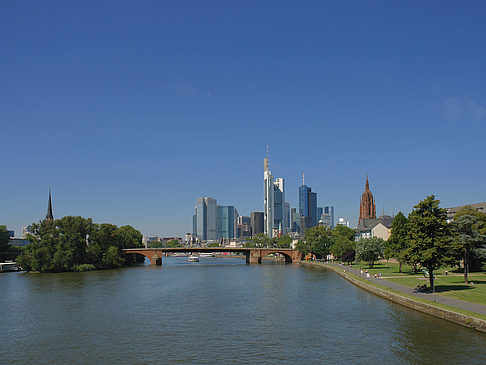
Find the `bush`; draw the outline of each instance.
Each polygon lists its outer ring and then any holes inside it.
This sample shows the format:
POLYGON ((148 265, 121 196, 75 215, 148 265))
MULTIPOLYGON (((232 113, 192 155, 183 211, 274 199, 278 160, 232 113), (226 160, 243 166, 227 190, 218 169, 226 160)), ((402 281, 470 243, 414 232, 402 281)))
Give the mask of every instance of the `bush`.
POLYGON ((79 264, 81 265, 76 265, 73 267, 73 271, 76 272, 82 272, 95 270, 96 268, 94 265, 90 264, 79 264))

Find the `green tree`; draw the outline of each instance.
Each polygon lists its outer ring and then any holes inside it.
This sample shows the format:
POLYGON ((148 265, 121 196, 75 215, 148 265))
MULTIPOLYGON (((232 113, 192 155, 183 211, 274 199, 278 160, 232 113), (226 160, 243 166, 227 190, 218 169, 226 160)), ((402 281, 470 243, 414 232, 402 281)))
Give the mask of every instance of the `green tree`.
POLYGON ((353 241, 344 236, 335 236, 331 238, 333 243, 330 249, 331 253, 337 258, 342 258, 343 254, 348 251, 351 250, 355 250, 355 241, 353 241))
POLYGON ((475 256, 483 257, 486 253, 486 235, 481 233, 483 232, 485 227, 486 215, 479 212, 473 212, 470 207, 466 207, 455 215, 451 227, 454 234, 453 243, 453 249, 456 253, 456 255, 462 257, 464 265, 464 282, 468 284, 468 271, 472 258, 475 256))
POLYGON ((118 241, 117 246, 122 249, 129 248, 140 248, 144 247, 142 242, 143 236, 141 232, 129 225, 125 225, 118 228, 116 232, 116 237, 118 241))
POLYGON ((305 240, 299 239, 296 245, 296 250, 297 250, 304 256, 309 255, 307 254, 311 253, 311 247, 310 243, 305 240))
POLYGON ((334 237, 343 237, 349 240, 350 241, 354 241, 355 237, 355 231, 352 229, 348 227, 341 224, 337 224, 332 231, 334 237))
POLYGON ((220 247, 220 246, 219 242, 215 242, 208 244, 207 247, 220 247))
POLYGON ((446 210, 439 207, 439 200, 435 199, 435 195, 431 195, 417 204, 412 211, 408 219, 409 239, 409 251, 413 254, 417 256, 422 265, 428 269, 430 285, 433 293, 435 291, 434 280, 434 270, 438 269, 447 259, 451 251, 450 227, 448 227, 446 210))
POLYGON ((104 255, 103 257, 103 261, 104 267, 109 268, 116 268, 122 265, 124 260, 120 257, 119 250, 120 249, 115 246, 110 246, 107 251, 104 255))
POLYGON ((375 237, 371 238, 363 238, 356 242, 356 259, 359 261, 367 261, 370 268, 374 267, 374 262, 384 255, 385 242, 382 238, 375 237))
POLYGON ((343 225, 337 225, 332 231, 332 245, 330 249, 331 253, 337 258, 341 258, 344 253, 350 250, 355 250, 355 231, 352 229, 343 225))
POLYGON ((182 245, 177 241, 179 240, 173 239, 175 240, 170 240, 164 245, 169 248, 173 248, 182 247, 182 245))
POLYGON ((260 233, 250 239, 244 246, 244 247, 257 248, 264 247, 268 247, 270 244, 270 239, 267 235, 263 233, 260 233))
POLYGON ((42 221, 37 224, 33 224, 33 234, 29 235, 30 244, 23 248, 23 254, 17 259, 21 266, 27 270, 32 270, 44 272, 53 272, 68 271, 91 268, 108 268, 117 267, 127 261, 131 262, 136 261, 133 257, 127 257, 120 252, 124 248, 141 247, 142 234, 130 226, 117 227, 111 224, 94 224, 92 220, 80 217, 67 216, 53 221, 42 221))
POLYGON ((319 258, 325 257, 330 253, 330 249, 333 243, 332 238, 332 231, 327 227, 321 226, 317 226, 311 228, 307 230, 304 236, 305 240, 309 246, 310 253, 314 254, 319 258))
POLYGON ((342 254, 342 261, 345 262, 347 263, 345 264, 349 264, 355 260, 356 256, 356 251, 353 249, 347 251, 342 254))
POLYGON ((291 235, 285 235, 278 237, 278 236, 271 239, 270 242, 270 247, 275 248, 289 248, 291 247, 292 239, 290 236, 291 235))
POLYGON ((408 246, 408 236, 407 219, 402 212, 398 212, 393 221, 391 227, 391 235, 386 243, 385 256, 388 260, 388 258, 392 257, 397 259, 399 263, 399 272, 402 273, 402 265, 406 260, 406 250, 408 246))
POLYGON ((0 252, 4 252, 9 251, 11 247, 9 244, 10 239, 7 228, 5 225, 0 225, 0 252))

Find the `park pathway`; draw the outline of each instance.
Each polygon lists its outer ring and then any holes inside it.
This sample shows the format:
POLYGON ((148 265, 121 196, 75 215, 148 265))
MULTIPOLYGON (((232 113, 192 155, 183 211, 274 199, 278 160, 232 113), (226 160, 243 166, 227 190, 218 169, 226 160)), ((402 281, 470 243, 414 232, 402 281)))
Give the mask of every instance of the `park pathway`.
POLYGON ((415 289, 383 279, 375 278, 370 273, 370 277, 366 277, 366 273, 362 275, 360 271, 345 265, 327 262, 329 263, 326 264, 334 266, 342 270, 353 274, 383 287, 388 288, 417 297, 429 300, 434 302, 443 304, 460 309, 478 313, 486 315, 486 305, 478 304, 447 297, 437 294, 417 292, 415 289))

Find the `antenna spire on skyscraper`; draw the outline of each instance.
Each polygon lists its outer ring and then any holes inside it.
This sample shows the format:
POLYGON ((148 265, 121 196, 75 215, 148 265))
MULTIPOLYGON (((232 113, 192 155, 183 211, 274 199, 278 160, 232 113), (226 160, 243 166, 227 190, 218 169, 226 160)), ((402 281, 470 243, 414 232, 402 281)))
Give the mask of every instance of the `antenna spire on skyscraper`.
POLYGON ((305 185, 305 181, 304 172, 302 174, 303 179, 303 183, 301 184, 305 185))

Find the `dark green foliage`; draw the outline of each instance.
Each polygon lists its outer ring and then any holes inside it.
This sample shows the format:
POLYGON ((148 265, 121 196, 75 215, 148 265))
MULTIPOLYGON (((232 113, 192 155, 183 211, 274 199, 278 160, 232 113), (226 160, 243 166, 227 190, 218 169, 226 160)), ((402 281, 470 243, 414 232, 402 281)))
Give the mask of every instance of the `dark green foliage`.
POLYGON ((354 230, 346 226, 339 224, 337 225, 336 225, 332 231, 334 236, 338 237, 342 237, 346 238, 351 241, 354 241, 355 234, 354 230))
POLYGON ((332 232, 329 228, 322 226, 317 226, 311 228, 307 230, 304 236, 306 242, 300 242, 297 244, 297 248, 301 253, 305 255, 309 253, 313 254, 318 258, 323 258, 330 253, 330 249, 333 243, 332 236, 332 232))
POLYGON ((272 238, 270 241, 270 246, 268 247, 277 248, 289 248, 291 247, 292 239, 289 235, 282 235, 284 236, 276 237, 272 238))
POLYGON ((207 247, 220 247, 220 244, 218 242, 215 242, 208 244, 207 247))
POLYGON ((341 225, 337 225, 332 231, 332 245, 330 249, 331 253, 337 258, 341 258, 344 253, 350 250, 354 251, 355 247, 355 243, 354 238, 355 234, 354 230, 348 227, 341 225))
POLYGON ((436 270, 450 258, 451 249, 450 228, 446 220, 447 217, 446 210, 439 207, 439 200, 435 199, 433 194, 416 205, 408 218, 409 242, 409 247, 407 250, 407 255, 413 258, 415 262, 420 262, 422 266, 428 269, 431 290, 434 291, 434 270, 436 270))
POLYGON ((0 252, 5 252, 10 250, 11 246, 9 245, 9 241, 10 239, 8 234, 7 227, 4 225, 0 225, 0 252))
POLYGON ((330 250, 335 257, 338 258, 342 258, 343 254, 348 251, 353 250, 354 252, 355 246, 355 242, 343 236, 334 236, 333 239, 333 243, 330 250))
POLYGON ((341 258, 343 262, 347 263, 348 264, 353 263, 351 262, 355 261, 356 256, 356 252, 354 249, 350 249, 343 253, 341 258))
POLYGON ((368 262, 369 267, 372 268, 374 264, 374 262, 384 255, 385 243, 383 239, 376 237, 371 238, 363 238, 358 241, 356 245, 356 259, 359 261, 364 261, 368 262))
POLYGON ((42 221, 38 224, 33 224, 33 234, 29 236, 30 244, 24 247, 23 252, 18 258, 18 262, 24 269, 43 272, 84 271, 93 267, 98 269, 118 267, 124 263, 135 261, 132 256, 126 257, 121 253, 121 249, 142 247, 142 234, 130 226, 117 227, 111 224, 94 224, 92 220, 80 217, 66 216, 61 219, 50 221, 42 221))
POLYGON ((244 247, 254 248, 261 247, 268 247, 270 242, 270 238, 266 235, 263 233, 259 233, 259 234, 253 237, 246 243, 245 243, 244 247))
POLYGON ((402 212, 397 212, 399 213, 395 216, 391 226, 391 235, 387 242, 386 240, 385 257, 388 258, 394 258, 398 260, 399 264, 399 272, 402 273, 402 264, 407 261, 406 251, 408 247, 408 234, 407 219, 402 212))
POLYGON ((481 232, 485 232, 486 222, 486 215, 468 207, 465 207, 454 216, 454 220, 451 224, 451 228, 454 235, 452 243, 452 255, 456 260, 460 258, 463 259, 464 265, 464 282, 468 284, 468 271, 471 267, 471 263, 475 258, 480 259, 486 257, 486 235, 481 232))
POLYGON ((179 241, 175 239, 173 240, 169 240, 166 244, 165 243, 166 247, 173 248, 182 247, 182 245, 178 242, 179 241))

